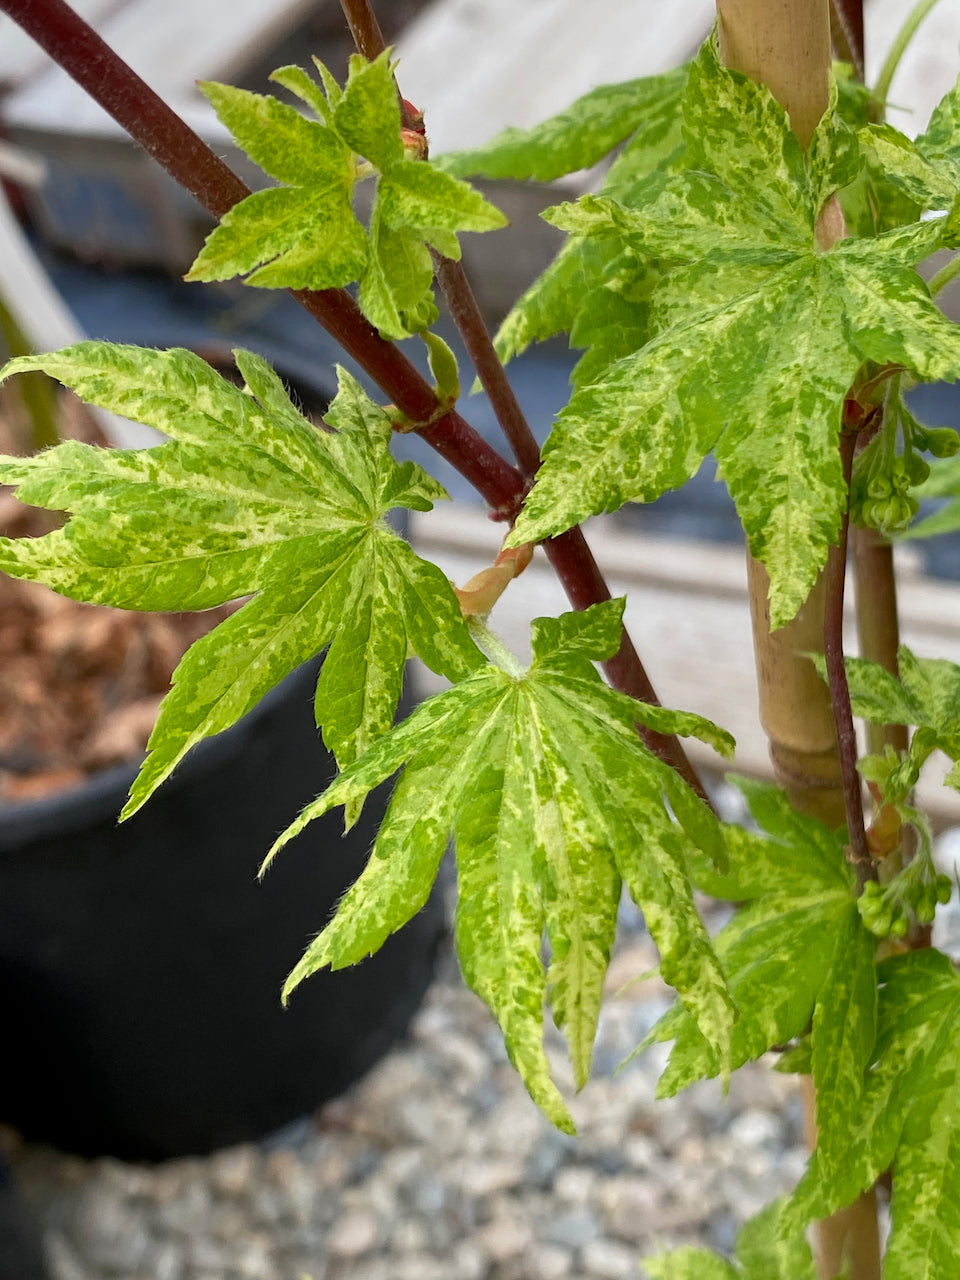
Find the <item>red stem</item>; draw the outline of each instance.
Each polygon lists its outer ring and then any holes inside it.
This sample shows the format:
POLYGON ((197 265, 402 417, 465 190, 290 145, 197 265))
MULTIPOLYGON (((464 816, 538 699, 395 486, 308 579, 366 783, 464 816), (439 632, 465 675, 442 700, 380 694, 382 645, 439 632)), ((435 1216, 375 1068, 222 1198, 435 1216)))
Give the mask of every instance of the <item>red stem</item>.
POLYGON ((832 37, 837 56, 853 65, 857 78, 862 81, 864 77, 864 33, 863 0, 831 0, 830 6, 831 30, 832 37))
MULTIPOLYGON (((876 871, 870 856, 866 838, 860 776, 857 771, 857 745, 843 652, 843 612, 849 516, 846 508, 843 514, 838 545, 830 547, 826 571, 826 594, 824 628, 824 649, 828 681, 836 727, 850 850, 860 881, 876 877, 876 871)), ((840 439, 840 448, 845 490, 849 494, 853 458, 857 440, 856 432, 843 432, 840 439)))
MULTIPOLYGON (((525 478, 532 481, 540 465, 540 450, 494 346, 462 264, 433 251, 435 276, 443 293, 450 312, 499 423, 525 478)), ((610 597, 610 592, 579 527, 546 542, 543 547, 574 608, 581 609, 610 597)), ((659 705, 657 695, 628 633, 624 628, 620 648, 615 656, 602 665, 612 685, 640 700, 659 705)), ((380 30, 369 0, 341 0, 341 6, 359 49, 368 58, 379 56, 385 46, 381 34, 377 45, 374 33, 380 30), (363 32, 367 47, 360 45, 356 32, 363 32)), ((711 802, 676 736, 665 736, 638 725, 638 731, 647 745, 678 772, 707 804, 711 802)))
POLYGON ((359 6, 343 4, 342 8, 355 44, 361 55, 369 61, 374 61, 385 48, 385 41, 377 18, 370 5, 359 6))
POLYGON ((461 264, 434 252, 433 257, 436 278, 481 383, 489 398, 499 423, 524 476, 531 480, 540 466, 540 450, 495 349, 471 287, 461 264))

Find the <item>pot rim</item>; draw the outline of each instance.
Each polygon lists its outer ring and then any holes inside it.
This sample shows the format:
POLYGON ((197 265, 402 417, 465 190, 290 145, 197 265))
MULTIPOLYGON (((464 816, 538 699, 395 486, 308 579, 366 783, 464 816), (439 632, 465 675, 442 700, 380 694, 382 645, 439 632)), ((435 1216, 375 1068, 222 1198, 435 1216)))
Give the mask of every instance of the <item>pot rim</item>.
MULTIPOLYGON (((98 770, 80 783, 33 800, 0 803, 0 853, 12 852, 31 842, 44 839, 61 832, 86 828, 101 822, 111 814, 118 815, 128 791, 140 769, 144 756, 139 760, 98 770)), ((272 713, 302 685, 305 698, 315 684, 318 671, 315 655, 297 668, 271 689, 235 724, 195 744, 160 787, 167 796, 180 784, 191 781, 210 772, 242 750, 244 744, 264 717, 272 713)))

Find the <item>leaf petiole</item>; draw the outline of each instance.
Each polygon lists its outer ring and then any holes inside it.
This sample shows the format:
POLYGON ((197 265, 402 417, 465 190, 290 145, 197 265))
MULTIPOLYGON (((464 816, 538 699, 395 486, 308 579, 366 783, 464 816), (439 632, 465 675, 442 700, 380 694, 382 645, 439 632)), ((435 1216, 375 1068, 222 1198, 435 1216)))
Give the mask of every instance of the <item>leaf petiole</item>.
POLYGON ((927 282, 931 296, 934 297, 954 279, 960 274, 960 253, 957 254, 927 282))
POLYGON ((469 616, 466 620, 470 635, 495 665, 499 667, 514 679, 521 679, 525 673, 525 669, 517 658, 483 620, 475 616, 469 616))
POLYGON ((913 37, 921 23, 937 2, 937 0, 919 0, 903 24, 885 60, 874 87, 874 96, 882 104, 886 103, 892 81, 902 58, 913 37))

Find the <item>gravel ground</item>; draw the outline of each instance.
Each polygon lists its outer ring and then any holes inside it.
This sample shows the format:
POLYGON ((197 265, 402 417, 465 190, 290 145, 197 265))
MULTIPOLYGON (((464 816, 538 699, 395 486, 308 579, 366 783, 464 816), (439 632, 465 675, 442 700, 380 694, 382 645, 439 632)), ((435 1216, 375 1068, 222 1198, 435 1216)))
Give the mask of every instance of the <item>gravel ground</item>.
MULTIPOLYGON (((669 1003, 669 992, 655 979, 622 987, 657 962, 655 951, 635 910, 625 903, 596 1052, 595 1077, 573 1104, 580 1135, 576 1140, 556 1132, 537 1112, 505 1057, 499 1030, 477 998, 465 988, 448 951, 409 1035, 360 1083, 313 1118, 259 1143, 149 1168, 106 1159, 87 1161, 28 1146, 12 1152, 21 1192, 42 1223, 53 1280, 487 1280, 608 1280, 637 1274, 638 1259, 664 1245, 696 1241, 729 1250, 738 1224, 796 1181, 804 1164, 799 1093, 795 1081, 759 1066, 738 1073, 725 1100, 715 1081, 696 1087, 677 1099, 655 1103, 655 1083, 665 1055, 660 1045, 616 1075, 616 1068, 669 1003)), ((569 1097, 572 1084, 558 1035, 550 1035, 559 1079, 569 1097)))
MULTIPOLYGON (((150 1168, 106 1159, 86 1161, 27 1145, 11 1152, 21 1191, 42 1225, 52 1280, 561 1280, 608 1280, 637 1275, 644 1255, 682 1243, 700 1243, 729 1252, 739 1224, 797 1181, 805 1161, 798 1081, 756 1063, 737 1072, 725 1099, 717 1082, 704 1082, 672 1100, 655 1102, 654 1091, 667 1046, 657 1046, 618 1073, 616 1069, 671 1001, 659 979, 630 982, 656 964, 656 952, 634 907, 625 902, 597 1042, 594 1077, 572 1105, 581 1135, 575 1139, 558 1133, 538 1114, 506 1058, 499 1031, 480 1001, 465 988, 449 950, 408 1036, 369 1075, 317 1115, 257 1143, 150 1168)), ((960 947, 960 916, 955 901, 938 922, 938 942, 950 951, 960 947)), ((567 1097, 573 1089, 560 1038, 551 1028, 548 1044, 567 1097)), ((942 869, 951 871, 960 851, 960 829, 938 842, 942 869)), ((727 907, 705 904, 711 929, 721 926, 727 907)))

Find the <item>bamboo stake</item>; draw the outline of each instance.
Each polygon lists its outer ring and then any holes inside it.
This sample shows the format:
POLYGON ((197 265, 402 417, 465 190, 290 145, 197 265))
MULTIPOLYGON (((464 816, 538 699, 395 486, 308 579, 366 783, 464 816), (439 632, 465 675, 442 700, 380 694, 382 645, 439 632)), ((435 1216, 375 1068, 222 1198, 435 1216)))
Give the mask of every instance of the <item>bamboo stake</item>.
POLYGON ((767 86, 789 114, 791 126, 804 148, 809 144, 818 121, 827 107, 831 45, 829 0, 718 0, 720 52, 724 64, 767 86))
MULTIPOLYGON (((823 574, 794 621, 776 632, 770 633, 767 576, 762 566, 750 560, 749 579, 761 721, 768 736, 776 775, 798 809, 836 826, 845 821, 845 806, 834 716, 827 688, 803 653, 823 652, 826 582, 823 574)), ((829 0, 717 0, 721 57, 725 64, 768 86, 786 110, 801 144, 806 148, 827 105, 831 44, 829 0)), ((880 1280, 879 1242, 873 1191, 845 1210, 818 1225, 818 1268, 823 1280, 830 1280, 844 1264, 851 1266, 851 1280, 880 1280)), ((808 1133, 815 1136, 814 1090, 810 1081, 806 1093, 808 1133)), ((825 219, 817 234, 821 242, 840 234, 839 223, 825 219)))

